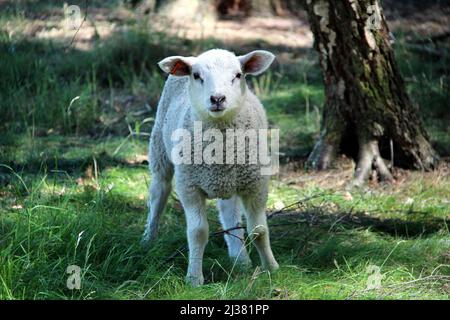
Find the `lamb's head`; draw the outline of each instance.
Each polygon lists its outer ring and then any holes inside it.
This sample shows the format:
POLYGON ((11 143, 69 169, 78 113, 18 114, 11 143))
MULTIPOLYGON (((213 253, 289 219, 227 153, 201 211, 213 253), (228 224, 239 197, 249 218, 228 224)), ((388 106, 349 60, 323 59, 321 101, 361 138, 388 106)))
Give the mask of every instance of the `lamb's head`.
POLYGON ((174 76, 189 76, 189 93, 191 102, 194 108, 203 116, 217 118, 221 118, 228 114, 232 114, 241 107, 243 99, 246 93, 247 87, 245 80, 245 75, 257 75, 265 71, 273 61, 275 56, 271 52, 260 50, 254 51, 242 56, 237 56, 233 53, 225 50, 217 49, 212 49, 196 57, 171 56, 164 59, 158 63, 162 70, 174 76))

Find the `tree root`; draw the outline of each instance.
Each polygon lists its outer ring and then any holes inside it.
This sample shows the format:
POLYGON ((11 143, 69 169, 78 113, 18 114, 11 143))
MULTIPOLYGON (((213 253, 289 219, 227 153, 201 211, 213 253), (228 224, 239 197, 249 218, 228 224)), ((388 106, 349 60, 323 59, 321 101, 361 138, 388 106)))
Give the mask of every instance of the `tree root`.
POLYGON ((363 185, 369 177, 373 169, 377 173, 381 181, 392 181, 393 177, 381 156, 379 150, 378 143, 375 139, 367 142, 360 142, 359 150, 358 161, 355 172, 354 179, 351 184, 353 186, 359 187, 363 185))
MULTIPOLYGON (((361 187, 369 178, 372 175, 373 180, 388 181, 394 180, 390 170, 392 170, 394 165, 394 145, 395 137, 391 138, 389 147, 391 155, 390 162, 382 158, 380 154, 378 138, 374 137, 366 138, 367 134, 360 132, 352 132, 353 136, 358 136, 358 154, 355 159, 357 163, 353 181, 350 183, 349 187, 361 187)), ((339 152, 352 152, 346 154, 355 158, 355 150, 352 148, 346 151, 340 150, 341 140, 345 138, 343 133, 336 128, 332 130, 323 130, 319 139, 315 145, 306 162, 305 166, 306 168, 320 171, 329 169, 339 152)), ((417 169, 427 171, 433 169, 439 161, 439 157, 428 142, 425 137, 419 135, 415 138, 417 146, 404 148, 402 143, 399 144, 399 160, 397 165, 402 166, 405 162, 405 158, 412 162, 411 166, 417 169)), ((346 139, 345 143, 354 143, 354 141, 346 139)))

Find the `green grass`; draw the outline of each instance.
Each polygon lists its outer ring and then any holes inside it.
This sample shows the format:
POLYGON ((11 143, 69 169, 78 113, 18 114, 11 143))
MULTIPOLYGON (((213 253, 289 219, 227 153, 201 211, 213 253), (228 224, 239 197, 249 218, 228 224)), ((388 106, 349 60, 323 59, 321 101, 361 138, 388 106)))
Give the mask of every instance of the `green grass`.
MULTIPOLYGON (((234 270, 226 255, 225 243, 221 237, 212 237, 206 250, 204 272, 208 282, 204 287, 193 289, 183 283, 187 263, 184 248, 186 244, 184 215, 173 197, 162 220, 160 237, 149 250, 143 249, 139 243, 145 221, 148 178, 147 165, 132 162, 133 154, 146 152, 145 141, 130 142, 114 156, 110 156, 117 148, 121 141, 93 141, 87 144, 80 139, 40 139, 39 150, 46 150, 49 156, 59 150, 61 166, 33 167, 34 160, 21 161, 26 144, 17 150, 16 174, 3 166, 0 211, 0 298, 5 299, 60 299, 142 299, 226 299, 261 298, 306 299, 384 298, 389 299, 448 299, 448 288, 444 276, 449 274, 450 234, 444 220, 448 214, 448 179, 433 185, 429 180, 416 180, 404 190, 397 191, 380 189, 353 194, 353 200, 345 200, 343 190, 320 187, 312 183, 304 188, 297 188, 272 180, 268 206, 271 211, 280 200, 286 205, 301 199, 315 198, 305 201, 294 216, 270 218, 273 249, 282 267, 276 274, 245 272, 234 270), (66 267, 74 264, 82 268, 82 289, 72 291, 66 288, 66 267), (371 265, 380 266, 383 277, 381 289, 366 291, 368 277, 367 268, 371 265), (341 213, 350 213, 355 217, 367 216, 373 219, 369 224, 339 221, 341 213), (404 203, 410 197, 415 200, 413 205, 404 203), (311 224, 311 217, 320 222, 311 224), (96 172, 94 159, 98 159, 96 172)), ((208 210, 212 232, 219 229, 218 218, 211 202, 208 210)), ((258 260, 253 249, 249 246, 256 267, 258 260)))
MULTIPOLYGON (((292 184, 282 177, 272 179, 268 205, 270 211, 306 198, 290 215, 276 215, 270 219, 272 247, 282 269, 273 275, 253 269, 247 272, 235 270, 227 255, 223 237, 211 237, 206 251, 204 270, 207 285, 194 289, 184 284, 184 276, 187 265, 184 215, 174 194, 162 219, 160 237, 148 251, 139 245, 145 222, 147 190, 150 178, 144 158, 155 109, 165 78, 155 67, 156 61, 168 55, 197 53, 222 44, 212 39, 194 42, 154 32, 131 20, 127 31, 113 33, 110 38, 98 41, 90 51, 71 49, 65 52, 63 43, 26 38, 20 32, 12 34, 6 31, 8 21, 19 27, 31 23, 18 6, 0 14, 0 231, 0 299, 297 299, 449 299, 450 237, 448 226, 450 184, 447 166, 432 174, 413 173, 397 185, 383 186, 352 192, 352 199, 334 181, 343 177, 332 171, 325 186, 311 174, 296 171, 292 174, 312 178, 301 184, 292 184), (73 291, 66 288, 66 269, 70 264, 82 267, 82 289, 73 291), (366 290, 371 265, 378 266, 383 277, 381 289, 366 290)), ((270 124, 281 129, 281 150, 287 159, 303 158, 311 149, 318 133, 324 98, 320 72, 314 53, 309 52, 295 65, 277 65, 269 73, 248 82, 266 106, 270 124)), ((400 35, 396 50, 411 98, 419 105, 434 145, 444 156, 450 154, 448 102, 448 56, 438 60, 427 59, 403 46, 400 35)), ((220 228, 214 206, 210 203, 208 209, 211 232, 220 228)), ((255 250, 249 245, 255 268, 259 262, 255 250)), ((42 1, 37 10, 47 10, 48 2, 42 1)))

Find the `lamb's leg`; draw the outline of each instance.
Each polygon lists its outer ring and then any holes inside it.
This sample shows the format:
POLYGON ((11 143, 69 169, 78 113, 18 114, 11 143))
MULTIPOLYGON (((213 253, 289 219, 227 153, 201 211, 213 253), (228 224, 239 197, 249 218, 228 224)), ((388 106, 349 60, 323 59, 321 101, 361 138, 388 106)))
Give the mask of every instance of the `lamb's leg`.
POLYGON ((152 180, 149 189, 149 198, 148 203, 149 211, 142 241, 142 245, 148 245, 150 241, 154 240, 157 236, 160 216, 164 209, 171 191, 171 183, 173 175, 173 166, 165 155, 165 153, 159 131, 155 131, 150 143, 150 167, 152 174, 152 180))
POLYGON ((143 236, 142 243, 146 245, 157 237, 159 224, 160 216, 164 209, 171 191, 171 180, 172 176, 168 177, 166 176, 162 176, 158 174, 153 174, 152 181, 149 190, 149 197, 148 204, 149 210, 146 224, 143 236))
MULTIPOLYGON (((244 231, 241 227, 240 229, 231 230, 224 234, 224 237, 228 247, 228 252, 231 259, 235 262, 244 267, 248 267, 252 265, 245 246, 244 231)), ((219 199, 217 205, 219 212, 219 216, 224 230, 235 228, 241 226, 242 220, 241 218, 240 199, 235 196, 227 200, 219 199)))
POLYGON ((205 204, 205 197, 199 191, 182 189, 177 187, 177 192, 185 212, 187 225, 187 234, 189 250, 189 258, 188 269, 185 281, 193 286, 198 286, 203 284, 204 280, 202 268, 203 255, 208 239, 209 228, 206 215, 205 204))
POLYGON ((253 241, 259 254, 261 260, 262 268, 266 270, 273 271, 277 270, 279 266, 274 257, 270 246, 269 233, 265 211, 267 196, 261 193, 248 197, 242 197, 243 205, 244 205, 247 222, 247 231, 251 240, 253 241))

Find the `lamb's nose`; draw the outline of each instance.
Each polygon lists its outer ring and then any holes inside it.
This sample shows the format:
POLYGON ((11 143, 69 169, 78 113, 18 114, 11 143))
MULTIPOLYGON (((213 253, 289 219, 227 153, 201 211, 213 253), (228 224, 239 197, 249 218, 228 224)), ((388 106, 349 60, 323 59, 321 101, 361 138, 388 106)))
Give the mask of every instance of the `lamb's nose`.
POLYGON ((213 95, 215 96, 210 96, 210 100, 213 105, 215 105, 219 106, 219 105, 223 104, 223 103, 226 99, 227 98, 223 95, 213 95))

